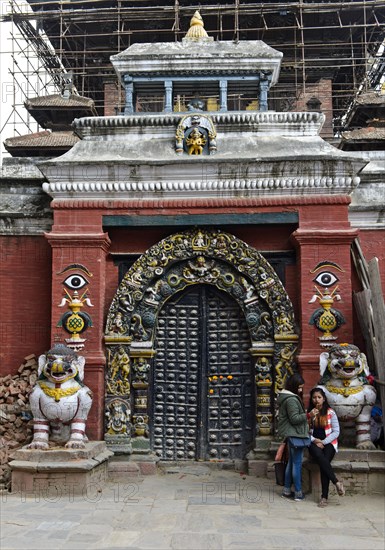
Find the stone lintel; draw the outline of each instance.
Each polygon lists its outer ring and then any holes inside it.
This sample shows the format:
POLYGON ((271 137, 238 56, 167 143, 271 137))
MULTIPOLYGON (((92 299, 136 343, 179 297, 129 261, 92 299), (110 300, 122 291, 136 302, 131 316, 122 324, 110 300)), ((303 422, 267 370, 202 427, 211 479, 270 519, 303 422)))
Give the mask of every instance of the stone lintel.
POLYGON ((304 245, 310 246, 315 243, 320 244, 347 244, 351 243, 358 235, 358 229, 332 229, 328 230, 320 229, 321 230, 313 229, 306 230, 301 228, 294 232, 291 236, 294 242, 295 242, 302 246, 304 245))
POLYGON ((107 233, 89 233, 91 234, 83 233, 61 233, 53 231, 45 235, 53 248, 61 248, 66 246, 77 247, 77 246, 84 247, 105 247, 109 248, 111 242, 107 233))

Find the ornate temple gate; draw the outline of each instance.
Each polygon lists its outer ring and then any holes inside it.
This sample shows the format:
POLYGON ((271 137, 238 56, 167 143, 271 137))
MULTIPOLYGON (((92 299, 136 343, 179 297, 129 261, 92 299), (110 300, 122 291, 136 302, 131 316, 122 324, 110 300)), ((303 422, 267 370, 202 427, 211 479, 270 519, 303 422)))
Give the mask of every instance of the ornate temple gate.
POLYGON ((160 311, 155 346, 157 353, 153 360, 153 382, 151 416, 153 420, 152 437, 152 447, 156 454, 165 460, 190 459, 242 459, 250 449, 255 429, 254 414, 254 380, 251 357, 249 351, 251 343, 248 328, 243 314, 236 302, 224 293, 209 285, 195 285, 171 298, 160 311))
POLYGON ((255 436, 273 434, 275 395, 283 386, 287 374, 292 372, 298 337, 294 329, 294 315, 292 305, 278 276, 261 254, 234 236, 217 230, 196 230, 173 235, 156 244, 137 260, 127 272, 120 284, 108 314, 105 338, 107 351, 105 439, 114 452, 154 453, 166 460, 197 459, 233 460, 245 458, 255 436))

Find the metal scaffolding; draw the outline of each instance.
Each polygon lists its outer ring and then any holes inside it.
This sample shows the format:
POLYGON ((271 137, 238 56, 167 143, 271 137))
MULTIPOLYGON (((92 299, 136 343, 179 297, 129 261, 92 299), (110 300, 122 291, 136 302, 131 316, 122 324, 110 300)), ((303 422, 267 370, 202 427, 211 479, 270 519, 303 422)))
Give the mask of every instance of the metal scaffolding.
POLYGON ((68 79, 67 71, 56 54, 47 36, 37 28, 34 19, 17 18, 25 11, 26 5, 16 1, 10 1, 6 15, 2 15, 2 23, 12 22, 7 36, 6 51, 0 52, 3 57, 1 67, 2 110, 7 114, 1 118, 0 135, 5 131, 6 127, 12 127, 14 136, 21 135, 27 132, 39 131, 39 127, 37 123, 24 107, 24 103, 28 98, 56 93, 62 89, 68 79), (5 57, 8 63, 3 63, 5 57))
MULTIPOLYGON (((358 92, 367 89, 379 89, 385 68, 385 53, 382 47, 385 35, 385 1, 373 0, 329 1, 298 0, 294 2, 271 2, 257 3, 245 0, 201 4, 179 0, 136 1, 112 0, 31 0, 28 4, 30 9, 21 9, 19 0, 9 0, 10 9, 2 20, 12 22, 17 32, 13 32, 14 50, 18 40, 25 39, 29 49, 23 53, 35 57, 55 88, 61 88, 68 72, 72 73, 75 86, 79 94, 93 98, 100 115, 104 114, 106 82, 117 82, 109 57, 137 42, 157 42, 180 41, 187 31, 191 17, 195 10, 200 10, 208 34, 216 40, 262 40, 283 53, 280 81, 272 90, 270 108, 278 110, 298 110, 313 95, 321 102, 321 108, 334 123, 334 134, 341 125, 341 120, 358 92)), ((25 78, 36 72, 35 64, 30 60, 24 73, 25 78)), ((17 68, 12 75, 17 79, 17 68)))

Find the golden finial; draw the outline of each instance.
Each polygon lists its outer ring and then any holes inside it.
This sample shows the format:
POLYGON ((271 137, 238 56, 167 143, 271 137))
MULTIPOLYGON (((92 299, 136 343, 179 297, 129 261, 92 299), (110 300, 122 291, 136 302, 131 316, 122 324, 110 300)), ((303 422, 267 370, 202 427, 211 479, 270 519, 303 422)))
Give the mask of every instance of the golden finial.
POLYGON ((204 23, 199 11, 196 11, 191 19, 190 23, 190 27, 186 35, 186 37, 194 40, 198 40, 202 38, 208 38, 208 35, 204 28, 204 23))

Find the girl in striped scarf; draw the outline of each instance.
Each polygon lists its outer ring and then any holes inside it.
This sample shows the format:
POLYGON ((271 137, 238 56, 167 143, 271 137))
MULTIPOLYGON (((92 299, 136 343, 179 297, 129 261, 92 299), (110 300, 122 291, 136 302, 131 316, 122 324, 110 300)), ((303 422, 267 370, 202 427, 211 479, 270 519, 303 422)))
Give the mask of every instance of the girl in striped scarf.
POLYGON ((336 486, 337 493, 342 497, 345 493, 342 481, 338 480, 331 465, 331 461, 338 450, 338 438, 340 431, 338 419, 334 410, 330 408, 325 394, 322 388, 316 387, 310 391, 310 400, 308 410, 308 418, 312 443, 309 448, 309 453, 318 464, 320 469, 322 490, 321 499, 318 505, 320 507, 326 507, 328 502, 329 485, 330 481, 336 486))

